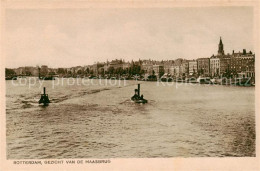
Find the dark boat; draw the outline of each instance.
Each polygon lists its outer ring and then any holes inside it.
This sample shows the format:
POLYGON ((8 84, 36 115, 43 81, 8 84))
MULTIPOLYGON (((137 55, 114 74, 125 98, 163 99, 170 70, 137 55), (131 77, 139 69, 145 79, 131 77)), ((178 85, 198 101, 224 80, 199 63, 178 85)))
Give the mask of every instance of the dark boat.
POLYGON ((142 94, 140 97, 140 84, 138 84, 138 89, 135 89, 135 93, 134 96, 130 97, 132 98, 130 99, 136 103, 143 103, 143 104, 148 102, 148 100, 144 99, 142 94))
POLYGON ((55 80, 55 77, 51 76, 47 76, 49 77, 39 77, 40 80, 55 80))
POLYGON ((211 81, 209 77, 199 77, 197 80, 198 83, 203 84, 211 84, 211 81))
POLYGON ((45 87, 44 86, 43 93, 42 95, 41 93, 41 97, 39 101, 39 104, 43 104, 45 106, 49 106, 47 105, 51 102, 50 101, 48 97, 48 94, 44 93, 47 91, 45 91, 45 87))

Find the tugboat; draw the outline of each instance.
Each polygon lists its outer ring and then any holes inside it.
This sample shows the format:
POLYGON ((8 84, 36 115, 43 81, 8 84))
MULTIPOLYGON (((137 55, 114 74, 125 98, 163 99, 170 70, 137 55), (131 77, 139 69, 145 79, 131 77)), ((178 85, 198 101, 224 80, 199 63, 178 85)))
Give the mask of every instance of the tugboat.
POLYGON ((39 101, 39 104, 43 103, 44 106, 49 106, 47 105, 51 102, 50 101, 48 97, 48 94, 46 94, 45 88, 44 86, 43 93, 42 95, 41 93, 41 97, 39 101))
POLYGON ((135 93, 134 96, 130 97, 132 98, 130 99, 136 103, 143 103, 143 104, 148 102, 148 100, 144 99, 142 94, 140 97, 140 84, 138 84, 138 89, 135 89, 135 93))

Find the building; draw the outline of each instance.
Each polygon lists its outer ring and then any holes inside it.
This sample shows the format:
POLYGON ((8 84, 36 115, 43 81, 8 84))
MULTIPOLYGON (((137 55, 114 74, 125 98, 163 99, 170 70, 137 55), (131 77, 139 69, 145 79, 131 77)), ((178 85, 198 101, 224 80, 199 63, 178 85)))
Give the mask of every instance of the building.
POLYGON ((183 60, 179 68, 180 76, 184 76, 184 77, 188 76, 189 71, 188 62, 187 60, 183 60))
POLYGON ((219 58, 220 60, 220 74, 221 76, 225 76, 230 74, 230 67, 231 61, 231 57, 230 55, 227 55, 223 56, 219 58))
POLYGON ((192 61, 188 61, 188 70, 189 76, 193 76, 197 74, 197 61, 195 60, 190 60, 192 61))
POLYGON ((42 65, 40 69, 40 75, 42 76, 46 76, 48 73, 48 66, 46 65, 42 65))
POLYGON ((164 69, 164 73, 170 74, 170 69, 172 65, 173 67, 174 61, 170 61, 172 60, 168 61, 164 61, 163 63, 164 69))
POLYGON ((220 76, 220 59, 217 57, 213 55, 210 59, 210 76, 214 77, 215 76, 220 76))
POLYGON ((24 67, 20 67, 14 70, 16 74, 17 75, 21 75, 25 74, 24 69, 24 67))
POLYGON ((153 70, 154 74, 158 77, 161 77, 164 73, 164 69, 163 65, 160 65, 157 64, 153 65, 153 70))
POLYGON ((144 74, 152 75, 153 73, 153 64, 149 63, 143 63, 141 66, 141 68, 144 72, 144 74))
POLYGON ((197 68, 198 74, 200 76, 209 76, 210 74, 210 59, 208 58, 198 58, 197 61, 197 66, 198 70, 197 68))
POLYGON ((255 77, 255 54, 253 54, 250 50, 247 54, 246 49, 243 49, 243 50, 242 54, 241 52, 235 53, 233 50, 233 52, 230 59, 230 73, 231 77, 236 76, 238 76, 239 73, 245 73, 243 74, 247 77, 255 77))
POLYGON ((176 66, 180 66, 182 64, 183 60, 182 58, 179 58, 175 60, 174 63, 176 66))
POLYGON ((170 75, 175 76, 173 77, 177 77, 181 76, 180 71, 180 66, 173 64, 175 65, 171 66, 170 71, 170 75))
POLYGON ((120 67, 123 68, 123 61, 121 60, 115 59, 117 60, 112 60, 109 64, 109 68, 112 67, 115 69, 120 68, 120 67))

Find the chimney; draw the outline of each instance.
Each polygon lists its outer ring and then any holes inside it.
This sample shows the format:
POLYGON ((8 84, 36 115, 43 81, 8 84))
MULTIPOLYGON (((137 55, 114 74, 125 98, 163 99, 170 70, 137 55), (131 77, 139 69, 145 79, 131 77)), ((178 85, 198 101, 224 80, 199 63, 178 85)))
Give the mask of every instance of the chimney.
POLYGON ((233 53, 234 55, 234 51, 233 49, 233 53))

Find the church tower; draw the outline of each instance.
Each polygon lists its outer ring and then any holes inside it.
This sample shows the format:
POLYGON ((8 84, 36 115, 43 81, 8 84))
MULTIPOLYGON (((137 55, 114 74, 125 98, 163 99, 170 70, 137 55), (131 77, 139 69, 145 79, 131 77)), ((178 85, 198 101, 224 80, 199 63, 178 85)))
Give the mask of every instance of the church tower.
POLYGON ((221 37, 220 36, 220 41, 218 47, 218 54, 219 56, 224 55, 224 45, 223 45, 221 37))

